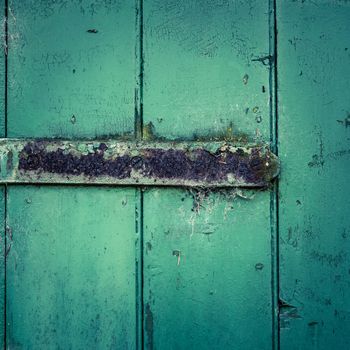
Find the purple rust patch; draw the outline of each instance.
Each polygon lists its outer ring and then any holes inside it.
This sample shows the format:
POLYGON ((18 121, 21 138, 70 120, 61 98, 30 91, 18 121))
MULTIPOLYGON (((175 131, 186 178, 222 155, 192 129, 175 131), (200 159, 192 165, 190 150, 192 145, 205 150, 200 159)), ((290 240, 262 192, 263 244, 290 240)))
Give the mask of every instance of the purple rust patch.
POLYGON ((132 158, 126 155, 118 157, 116 160, 108 161, 104 159, 104 153, 106 145, 103 143, 100 144, 99 148, 95 149, 94 153, 79 156, 79 157, 69 153, 66 153, 60 148, 54 151, 46 151, 44 142, 38 142, 34 143, 28 143, 19 154, 19 169, 26 171, 36 171, 69 175, 78 175, 95 176, 106 175, 122 179, 130 176, 131 166, 130 166, 132 158))
POLYGON ((105 143, 101 143, 90 154, 74 154, 60 148, 53 150, 47 150, 45 141, 35 141, 27 143, 19 155, 19 170, 25 172, 30 171, 52 173, 67 175, 82 175, 90 177, 109 176, 118 179, 130 178, 133 171, 145 178, 168 180, 186 180, 212 182, 223 182, 228 181, 228 175, 247 183, 266 185, 267 181, 271 180, 272 166, 268 166, 269 160, 268 154, 261 152, 259 147, 253 148, 250 154, 239 148, 233 152, 226 150, 219 149, 214 152, 210 152, 202 148, 198 148, 191 150, 172 148, 167 149, 157 148, 140 148, 137 155, 132 155, 127 153, 110 158, 104 156, 109 147, 105 143))

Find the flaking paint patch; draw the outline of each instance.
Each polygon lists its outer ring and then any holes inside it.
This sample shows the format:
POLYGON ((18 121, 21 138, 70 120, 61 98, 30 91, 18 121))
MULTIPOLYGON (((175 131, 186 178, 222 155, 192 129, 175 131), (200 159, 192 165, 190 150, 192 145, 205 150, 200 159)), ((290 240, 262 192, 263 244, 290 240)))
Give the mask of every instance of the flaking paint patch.
POLYGON ((278 303, 279 311, 279 315, 281 328, 289 328, 290 320, 293 319, 300 319, 301 317, 298 312, 298 308, 295 306, 281 299, 279 299, 278 303))

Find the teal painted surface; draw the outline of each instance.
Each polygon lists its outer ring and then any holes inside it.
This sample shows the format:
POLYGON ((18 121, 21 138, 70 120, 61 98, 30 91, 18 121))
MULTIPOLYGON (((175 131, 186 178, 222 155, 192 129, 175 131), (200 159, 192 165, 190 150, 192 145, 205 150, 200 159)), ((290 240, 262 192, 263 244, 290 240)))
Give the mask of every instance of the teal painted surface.
POLYGON ((350 5, 349 1, 279 1, 278 12, 279 151, 283 164, 280 187, 280 284, 281 298, 295 308, 287 307, 281 309, 281 349, 350 349, 350 300, 349 248, 350 226, 349 214, 350 200, 349 172, 350 168, 350 129, 346 123, 349 117, 350 33, 349 25, 350 5))
MULTIPOLYGON (((145 349, 158 349, 268 349, 272 348, 272 313, 270 195, 269 191, 257 194, 253 200, 234 200, 234 195, 222 196, 214 193, 193 206, 193 199, 183 190, 163 190, 145 191, 144 198, 144 272, 145 349), (178 253, 181 259, 178 265, 178 253)), ((152 123, 156 135, 171 138, 188 138, 236 133, 249 135, 250 139, 270 141, 269 86, 269 67, 256 60, 269 54, 269 1, 164 1, 144 0, 144 123, 152 123)))
POLYGON ((230 0, 220 1, 168 0, 164 1, 144 0, 144 56, 145 60, 144 113, 144 123, 152 122, 158 134, 169 138, 190 137, 194 134, 206 136, 224 132, 231 124, 235 133, 246 133, 254 138, 257 128, 264 138, 269 138, 269 67, 255 60, 269 55, 269 4, 268 0, 238 1, 230 0))
POLYGON ((5 9, 5 0, 0 0, 0 21, 1 25, 0 32, 1 37, 0 48, 0 106, 0 134, 3 138, 5 135, 5 108, 6 78, 5 57, 7 49, 7 44, 5 38, 6 38, 5 33, 6 28, 5 9))
MULTIPOLYGON (((134 129, 148 141, 153 137, 200 139, 204 137, 267 142, 274 139, 274 114, 270 115, 272 84, 268 55, 272 54, 274 29, 278 31, 277 50, 279 155, 282 160, 279 199, 279 261, 274 255, 276 224, 273 192, 229 191, 219 193, 189 192, 183 189, 148 189, 143 192, 131 188, 10 186, 7 198, 8 242, 7 277, 7 344, 8 348, 141 349, 143 341, 145 349, 272 349, 346 349, 350 348, 349 319, 349 188, 347 177, 349 170, 349 30, 350 6, 347 1, 335 0, 306 1, 277 0, 277 29, 269 13, 273 1, 167 1, 144 0, 142 13, 139 1, 29 1, 9 0, 8 136, 13 137, 48 137, 77 138, 133 133, 134 129), (279 286, 280 310, 273 309, 279 286), (274 322, 279 310, 279 329, 274 322), (144 63, 139 51, 142 47, 144 51, 144 63), (143 34, 138 28, 143 22, 143 34)), ((0 134, 5 135, 5 74, 0 74, 0 134)), ((5 194, 0 190, 1 244, 4 249, 5 194)), ((1 51, 0 70, 5 71, 5 54, 1 51)), ((0 269, 5 272, 3 251, 0 269)), ((5 298, 3 294, 0 303, 1 314, 5 298)))
POLYGON ((15 349, 135 349, 135 344, 135 258, 135 235, 133 223, 135 219, 134 198, 134 189, 79 188, 19 186, 8 188, 7 214, 10 231, 8 235, 7 279, 7 348, 15 349))
MULTIPOLYGON (((0 347, 4 347, 5 311, 5 225, 6 227, 5 218, 5 198, 6 194, 5 190, 5 186, 0 186, 0 347)), ((5 58, 7 47, 6 48, 5 32, 6 28, 5 15, 5 0, 0 0, 0 21, 1 25, 0 30, 0 36, 1 40, 0 45, 0 133, 1 137, 5 137, 5 114, 6 106, 5 102, 6 86, 6 75, 5 58)))
POLYGON ((5 242, 5 232, 6 228, 5 215, 5 207, 6 193, 5 186, 1 186, 0 189, 0 255, 0 276, 1 280, 0 285, 0 316, 1 314, 0 321, 0 346, 4 348, 4 342, 5 336, 4 338, 5 328, 5 319, 4 314, 5 316, 5 257, 6 253, 5 242))
POLYGON ((135 51, 135 10, 133 1, 64 1, 9 0, 9 63, 8 80, 9 92, 8 115, 8 137, 94 137, 108 134, 113 135, 133 131, 134 125, 135 51))
POLYGON ((145 349, 271 349, 272 344, 271 309, 271 266, 270 243, 270 209, 264 192, 247 194, 253 199, 235 198, 233 193, 220 196, 213 194, 194 203, 192 196, 185 190, 169 190, 156 189, 145 192, 144 217, 144 257, 145 339, 145 349))
MULTIPOLYGON (((139 302, 136 298, 136 265, 135 189, 127 188, 41 187, 9 187, 8 200, 9 244, 11 248, 7 261, 7 347, 12 348, 35 349, 110 349, 134 349, 136 345, 136 309, 139 302)), ((120 134, 134 131, 135 45, 135 4, 128 1, 29 1, 10 0, 9 23, 8 89, 8 137, 55 137, 78 138, 120 134), (87 30, 97 30, 90 34, 87 30)))

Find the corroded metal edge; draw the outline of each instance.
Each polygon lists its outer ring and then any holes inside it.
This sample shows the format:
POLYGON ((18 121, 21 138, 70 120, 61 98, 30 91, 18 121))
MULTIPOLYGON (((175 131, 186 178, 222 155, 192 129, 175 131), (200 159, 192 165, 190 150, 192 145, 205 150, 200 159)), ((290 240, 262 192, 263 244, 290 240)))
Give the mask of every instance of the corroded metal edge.
POLYGON ((140 185, 201 187, 265 187, 279 174, 279 160, 269 149, 266 145, 249 145, 239 146, 226 142, 121 142, 114 140, 96 141, 74 140, 0 139, 0 183, 26 183, 79 184, 140 185))

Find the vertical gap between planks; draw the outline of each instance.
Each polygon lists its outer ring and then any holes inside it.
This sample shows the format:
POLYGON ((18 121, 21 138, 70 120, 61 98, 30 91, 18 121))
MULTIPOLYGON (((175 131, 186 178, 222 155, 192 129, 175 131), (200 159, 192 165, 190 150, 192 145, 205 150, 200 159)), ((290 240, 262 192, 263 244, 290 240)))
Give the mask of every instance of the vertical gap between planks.
POLYGON ((136 0, 136 43, 135 47, 136 69, 136 77, 135 100, 135 105, 134 134, 136 140, 141 140, 143 137, 143 78, 144 66, 143 39, 143 0, 136 0))
POLYGON ((5 84, 4 89, 5 87, 5 93, 3 97, 4 99, 4 133, 3 137, 7 138, 7 119, 8 99, 8 95, 7 91, 8 83, 8 43, 9 45, 8 36, 8 23, 9 5, 8 0, 4 1, 5 6, 3 10, 4 10, 4 46, 4 56, 5 62, 4 67, 5 71, 4 74, 5 78, 4 82, 5 84))
MULTIPOLYGON (((279 304, 280 283, 279 278, 279 181, 277 177, 273 185, 270 198, 271 241, 271 254, 272 274, 271 278, 272 296, 272 349, 276 350, 280 349, 279 304)), ((278 156, 278 79, 277 62, 278 58, 277 51, 277 38, 278 34, 277 23, 277 0, 269 0, 269 37, 270 65, 270 142, 272 150, 278 156)))
MULTIPOLYGON (((138 187, 135 191, 135 221, 136 243, 136 298, 136 349, 140 350, 144 348, 144 336, 143 325, 144 321, 143 312, 144 307, 143 296, 144 283, 143 252, 143 203, 144 201, 142 188, 138 187)), ((134 121, 135 125, 134 130, 134 134, 135 140, 142 140, 143 136, 143 73, 144 69, 143 36, 143 0, 135 0, 135 8, 136 12, 135 29, 136 34, 135 47, 135 60, 136 64, 135 75, 136 79, 135 84, 135 117, 134 121)))
MULTIPOLYGON (((3 252, 4 265, 3 278, 3 300, 4 306, 3 313, 3 348, 6 349, 7 335, 7 326, 6 328, 7 320, 7 242, 7 220, 7 206, 8 196, 7 185, 4 185, 3 198, 4 207, 3 228, 4 235, 3 252)), ((8 95, 8 43, 9 45, 8 36, 8 24, 9 4, 8 0, 4 0, 4 29, 4 48, 3 46, 4 54, 4 97, 4 132, 3 137, 7 138, 7 129, 8 95)))
POLYGON ((135 197, 136 201, 135 206, 135 223, 136 241, 135 245, 136 251, 136 262, 135 266, 136 270, 136 336, 136 349, 139 350, 143 349, 143 341, 144 337, 143 326, 143 274, 143 210, 143 193, 141 188, 137 188, 135 191, 135 197))
POLYGON ((4 261, 4 297, 3 302, 4 302, 3 329, 3 348, 6 349, 7 337, 7 263, 8 245, 7 238, 8 224, 7 226, 8 219, 7 206, 8 196, 7 185, 5 185, 3 194, 4 196, 3 200, 4 206, 4 228, 3 226, 4 234, 4 243, 3 247, 4 261))

